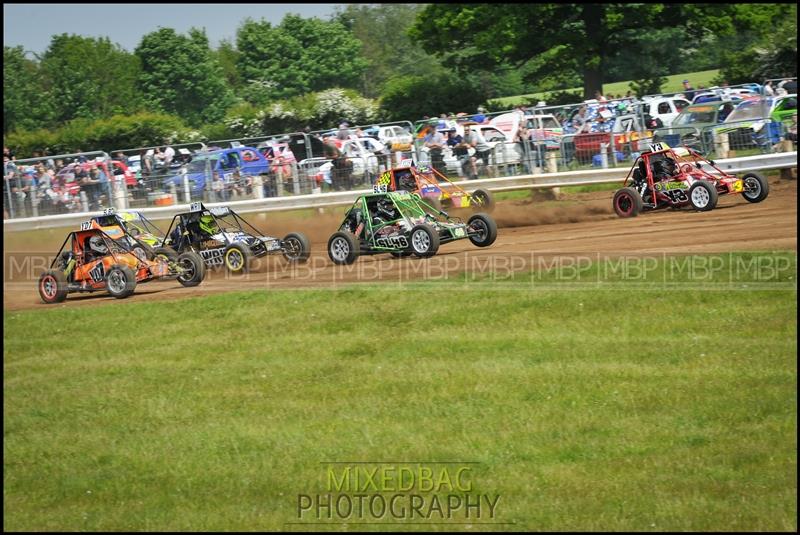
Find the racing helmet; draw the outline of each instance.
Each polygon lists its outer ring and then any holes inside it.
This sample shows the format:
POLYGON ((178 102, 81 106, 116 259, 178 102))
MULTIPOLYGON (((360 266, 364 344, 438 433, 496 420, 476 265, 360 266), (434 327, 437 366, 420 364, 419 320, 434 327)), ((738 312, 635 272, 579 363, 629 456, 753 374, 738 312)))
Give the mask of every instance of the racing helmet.
POLYGON ((95 235, 90 238, 89 242, 89 246, 91 250, 95 253, 99 254, 104 255, 108 253, 108 248, 103 238, 99 235, 95 235))
POLYGON ((394 213, 394 205, 390 198, 384 197, 377 202, 378 210, 385 213, 392 214, 394 213))
POLYGON ((212 215, 201 215, 199 222, 199 226, 202 231, 209 234, 213 234, 218 231, 218 227, 212 215))

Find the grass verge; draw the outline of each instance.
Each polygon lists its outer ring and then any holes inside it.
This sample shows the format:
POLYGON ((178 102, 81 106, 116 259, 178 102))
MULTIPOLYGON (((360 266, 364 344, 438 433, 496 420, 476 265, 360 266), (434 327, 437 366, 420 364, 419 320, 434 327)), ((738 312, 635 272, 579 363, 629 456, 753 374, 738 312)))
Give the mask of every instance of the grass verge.
MULTIPOLYGON (((116 306, 60 307, 4 315, 4 530, 274 530, 295 528, 298 495, 323 491, 326 460, 474 460, 476 491, 501 495, 493 529, 564 530, 796 530, 796 253, 730 255, 728 262, 766 258, 790 261, 779 277, 784 287, 760 289, 763 272, 740 275, 736 287, 665 287, 656 269, 627 287, 624 278, 605 275, 609 290, 592 285, 532 288, 525 273, 509 280, 512 291, 499 291, 486 281, 470 285, 419 283, 403 291, 390 287, 354 287, 337 290, 258 291, 206 296, 170 302, 136 302, 135 297, 116 306)), ((406 529, 482 529, 481 521, 460 525, 401 525, 406 529)), ((558 284, 561 276, 555 271, 540 275, 542 281, 558 284)), ((688 273, 676 275, 676 281, 692 282, 688 273)), ((366 530, 392 529, 368 524, 366 530)))

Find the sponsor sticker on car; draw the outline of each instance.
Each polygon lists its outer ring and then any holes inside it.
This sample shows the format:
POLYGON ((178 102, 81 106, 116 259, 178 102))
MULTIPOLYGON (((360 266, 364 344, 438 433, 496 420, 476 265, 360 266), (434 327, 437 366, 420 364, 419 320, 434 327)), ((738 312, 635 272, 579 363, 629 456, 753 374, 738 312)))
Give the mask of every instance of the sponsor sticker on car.
POLYGON ((734 192, 742 192, 744 188, 743 187, 743 181, 741 180, 737 180, 731 184, 732 190, 734 192))

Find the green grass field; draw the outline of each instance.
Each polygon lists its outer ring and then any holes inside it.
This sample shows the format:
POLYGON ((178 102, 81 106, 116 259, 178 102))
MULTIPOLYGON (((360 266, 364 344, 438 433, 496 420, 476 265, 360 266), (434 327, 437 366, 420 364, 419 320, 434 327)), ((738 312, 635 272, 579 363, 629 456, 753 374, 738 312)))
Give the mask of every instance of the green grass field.
MULTIPOLYGON (((510 278, 507 284, 453 282, 353 287, 332 290, 256 291, 197 297, 177 301, 120 303, 78 307, 64 306, 4 314, 4 530, 294 530, 297 495, 321 490, 324 461, 474 461, 476 488, 500 495, 495 530, 796 530, 797 497, 796 253, 727 256, 728 263, 767 258, 784 266, 764 284, 765 272, 737 275, 730 284, 665 285, 658 269, 632 284, 609 274, 607 290, 595 284, 562 284, 557 272, 533 275, 543 286, 532 285, 530 273, 510 278)), ((479 521, 465 525, 401 525, 402 529, 485 530, 479 521)), ((597 265, 587 272, 591 280, 603 272, 597 265)), ((314 529, 353 529, 341 524, 314 529)), ((355 527, 372 530, 393 528, 369 525, 355 527)))
MULTIPOLYGON (((662 92, 666 93, 677 92, 683 89, 682 80, 689 79, 695 89, 700 85, 711 86, 711 80, 717 77, 719 73, 718 69, 713 70, 703 71, 671 75, 666 77, 668 81, 662 86, 662 92)), ((490 102, 505 105, 509 107, 526 104, 530 100, 537 100, 542 98, 552 91, 534 93, 493 99, 490 102)), ((603 84, 603 94, 625 95, 630 89, 629 85, 630 81, 615 82, 603 84)), ((558 91, 582 91, 582 88, 569 88, 558 91)))

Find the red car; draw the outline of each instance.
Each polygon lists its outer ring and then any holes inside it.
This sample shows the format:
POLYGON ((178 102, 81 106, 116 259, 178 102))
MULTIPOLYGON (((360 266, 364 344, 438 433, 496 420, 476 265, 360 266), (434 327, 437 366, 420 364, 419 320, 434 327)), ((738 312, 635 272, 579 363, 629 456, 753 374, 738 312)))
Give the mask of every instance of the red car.
POLYGON ((622 188, 615 193, 612 206, 619 217, 635 217, 640 211, 689 206, 698 211, 710 211, 716 206, 719 195, 740 193, 748 202, 755 203, 763 201, 769 194, 768 182, 758 173, 748 172, 740 178, 721 170, 713 161, 707 159, 689 147, 671 148, 664 143, 650 144, 650 150, 641 154, 627 175, 622 188))

